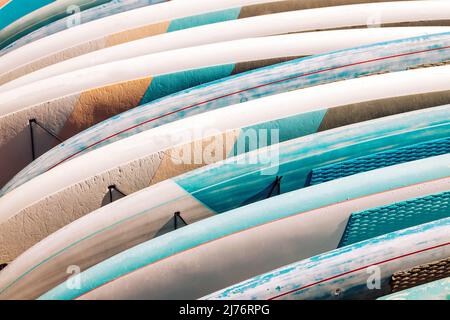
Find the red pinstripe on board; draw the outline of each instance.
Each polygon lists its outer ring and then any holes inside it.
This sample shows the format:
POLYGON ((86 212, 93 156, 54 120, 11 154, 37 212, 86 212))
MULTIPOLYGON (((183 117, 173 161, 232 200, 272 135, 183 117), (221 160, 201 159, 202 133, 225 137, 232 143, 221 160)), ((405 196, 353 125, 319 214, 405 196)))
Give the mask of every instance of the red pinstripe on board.
POLYGON ((251 87, 234 92, 223 95, 190 105, 147 120, 120 131, 102 139, 82 149, 63 159, 48 169, 47 171, 49 171, 66 161, 87 150, 103 142, 121 134, 143 125, 185 110, 192 109, 207 103, 244 92, 287 81, 294 79, 327 72, 363 64, 406 56, 435 51, 449 49, 450 45, 436 48, 387 56, 353 63, 335 67, 329 68, 307 73, 278 80, 252 87, 251 87))

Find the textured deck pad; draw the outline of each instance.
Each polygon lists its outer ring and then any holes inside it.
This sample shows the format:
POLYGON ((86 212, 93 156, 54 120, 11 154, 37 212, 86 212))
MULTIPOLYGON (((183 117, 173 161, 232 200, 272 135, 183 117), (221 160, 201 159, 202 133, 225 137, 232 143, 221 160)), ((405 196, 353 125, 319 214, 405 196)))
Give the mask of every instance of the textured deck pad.
MULTIPOLYGON (((49 172, 0 198, 2 218, 10 220, 2 225, 0 233, 1 241, 15 256, 53 231, 78 218, 100 207, 108 186, 114 183, 123 193, 130 194, 148 186, 154 182, 153 177, 163 178, 160 173, 167 179, 192 169, 192 166, 179 166, 170 161, 165 165, 166 154, 172 155, 173 147, 186 145, 187 150, 194 150, 191 144, 193 136, 190 128, 197 130, 200 123, 216 123, 222 125, 217 132, 223 132, 248 126, 255 122, 271 128, 287 125, 287 131, 292 133, 288 139, 303 135, 306 128, 310 134, 317 130, 317 121, 309 121, 314 117, 305 117, 310 106, 323 105, 322 97, 326 100, 329 96, 323 93, 325 89, 319 87, 286 93, 283 97, 275 96, 265 100, 260 99, 238 107, 232 107, 185 119, 163 128, 147 131, 104 147, 112 150, 99 149, 55 167, 49 172), (175 126, 183 128, 187 134, 179 134, 174 142, 172 138, 172 131, 175 126), (284 124, 280 117, 297 117, 297 121, 291 121, 284 124), (308 92, 315 93, 306 99, 303 95, 308 92), (44 184, 42 178, 49 182, 44 184), (78 164, 80 169, 74 169, 78 164)), ((336 99, 332 102, 336 104, 349 102, 344 86, 355 89, 355 82, 362 82, 367 90, 369 83, 378 79, 382 85, 383 91, 387 82, 386 78, 394 78, 393 83, 397 83, 400 72, 347 82, 343 81, 330 87, 345 96, 343 102, 338 95, 332 94, 336 99)), ((286 171, 301 169, 305 171, 305 176, 301 171, 296 175, 283 175, 281 191, 286 192, 304 186, 306 176, 312 168, 290 163, 286 165, 286 171)), ((233 188, 238 194, 228 197, 220 197, 212 210, 225 211, 248 200, 253 194, 233 188)), ((376 147, 387 147, 380 139, 375 147, 374 139, 378 135, 369 139, 370 145, 366 144, 366 152, 372 153, 376 147)), ((396 98, 382 101, 386 111, 396 111, 396 98)), ((440 116, 433 119, 441 124, 444 120, 448 125, 448 111, 439 109, 440 116)), ((367 112, 366 106, 362 105, 360 111, 346 114, 347 121, 367 112)), ((439 125, 436 139, 448 136, 447 125, 439 125)), ((274 181, 275 177, 264 175, 260 181, 264 186, 254 192, 259 191, 274 181)), ((197 199, 204 203, 203 198, 216 199, 215 195, 208 192, 196 193, 197 199)), ((237 135, 233 135, 233 139, 217 139, 218 144, 212 144, 223 148, 223 141, 235 144, 237 135)), ((422 126, 429 127, 429 117, 419 117, 422 126)), ((332 151, 336 149, 335 137, 336 132, 329 133, 323 132, 324 136, 333 135, 332 151)), ((245 177, 261 177, 259 170, 253 171, 253 167, 246 167, 254 173, 245 177)), ((404 146, 405 138, 394 141, 394 147, 404 146)), ((443 85, 448 86, 448 73, 445 71, 443 85)), ((306 149, 313 147, 309 141, 304 141, 306 149)), ((298 149, 302 157, 300 161, 305 158, 305 150, 298 149)), ((430 129, 426 128, 425 137, 430 139, 430 129)), ((270 168, 277 167, 277 164, 269 160, 270 168)), ((210 138, 211 132, 204 131, 203 135, 210 138)), ((330 159, 342 159, 342 155, 334 156, 330 159)), ((194 161, 193 165, 200 166, 204 163, 194 161)), ((395 95, 402 89, 395 86, 395 95)), ((413 74, 421 73, 425 70, 415 70, 413 74)), ((355 137, 355 132, 351 131, 349 138, 355 137)), ((420 111, 425 113, 429 116, 432 111, 420 111)), ((213 163, 219 159, 213 158, 209 163, 213 163)), ((409 125, 404 124, 410 135, 409 125)), ((433 79, 438 79, 433 71, 433 79)), ((421 82, 428 78, 420 77, 421 82)), ((376 117, 375 113, 370 113, 372 117, 376 117)), ((367 134, 366 129, 360 133, 367 134)), ((404 72, 409 76, 412 72, 404 72)), ((410 117, 403 115, 398 118, 410 117)), ((192 164, 191 160, 184 163, 192 164)), ((412 107, 407 102, 405 106, 412 107)), ((326 163, 314 164, 320 166, 326 163)))
POLYGON ((450 153, 450 138, 442 139, 414 145, 384 152, 381 152, 331 165, 325 166, 312 170, 311 179, 309 185, 315 185, 321 183, 367 171, 373 170, 388 166, 421 159, 428 157, 450 153))
POLYGON ((442 279, 450 276, 450 257, 448 258, 426 264, 417 266, 407 270, 400 271, 392 275, 391 284, 392 292, 397 292, 420 285, 430 282, 442 279))
POLYGON ((450 216, 450 192, 444 192, 444 193, 432 195, 426 197, 418 198, 353 214, 352 213, 340 243, 338 247, 342 247, 388 233, 440 219, 450 216))

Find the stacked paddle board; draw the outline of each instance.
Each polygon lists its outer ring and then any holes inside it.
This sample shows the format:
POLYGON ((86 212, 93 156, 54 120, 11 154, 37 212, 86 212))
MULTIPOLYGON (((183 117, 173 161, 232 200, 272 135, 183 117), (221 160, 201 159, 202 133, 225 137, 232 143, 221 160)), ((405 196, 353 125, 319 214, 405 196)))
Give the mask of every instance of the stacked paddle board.
POLYGON ((195 0, 36 1, 28 7, 23 0, 1 2, 0 61, 0 167, 0 299, 447 299, 449 273, 431 271, 448 262, 450 254, 450 2, 437 0, 423 1, 195 0), (82 284, 73 289, 68 271, 73 266, 77 266, 82 284), (419 282, 401 280, 412 273, 419 282))

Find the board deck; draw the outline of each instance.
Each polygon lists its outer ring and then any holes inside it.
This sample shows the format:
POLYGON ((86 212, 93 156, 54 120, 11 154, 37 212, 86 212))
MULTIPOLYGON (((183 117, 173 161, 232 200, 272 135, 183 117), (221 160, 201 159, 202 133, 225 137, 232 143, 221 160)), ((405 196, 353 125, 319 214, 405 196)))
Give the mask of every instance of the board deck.
POLYGON ((389 291, 389 277, 397 271, 420 264, 448 257, 450 253, 450 218, 440 220, 395 232, 365 241, 286 266, 209 295, 205 299, 267 299, 271 300, 288 299, 334 299, 359 299, 379 297, 389 291), (379 288, 375 279, 376 275, 380 275, 379 288))
MULTIPOLYGON (((294 40, 286 44, 282 35, 279 48, 257 39, 234 43, 225 43, 187 49, 115 62, 71 73, 24 87, 22 91, 24 95, 18 98, 16 91, 0 93, 0 131, 2 135, 0 143, 0 164, 6 169, 0 179, 4 184, 33 160, 30 148, 29 119, 35 118, 48 129, 64 140, 93 125, 126 110, 131 110, 76 135, 42 156, 22 171, 1 190, 3 194, 26 181, 67 160, 136 133, 185 117, 274 94, 321 84, 380 73, 397 71, 450 61, 450 37, 448 33, 397 40, 333 52, 245 73, 180 92, 147 104, 147 102, 171 93, 202 83, 260 66, 256 64, 246 67, 230 64, 220 66, 221 62, 233 62, 232 49, 237 56, 244 54, 247 59, 256 55, 250 49, 254 45, 266 48, 269 52, 265 57, 260 49, 259 58, 278 57, 283 54, 301 54, 303 46, 296 51, 295 35, 287 36, 294 40), (180 54, 187 56, 178 66, 172 63, 180 54), (200 65, 217 65, 208 69, 188 70, 200 65), (170 71, 186 70, 190 71, 169 75, 170 71), (55 86, 54 83, 70 83, 70 86, 55 86), (148 76, 157 73, 166 75, 158 78, 148 76)), ((34 140, 36 150, 46 151, 55 144, 55 140, 42 131, 37 131, 41 135, 34 140)), ((272 64, 278 61, 268 60, 272 64)), ((442 101, 438 105, 447 103, 442 101)))
MULTIPOLYGON (((449 154, 367 172, 280 195, 194 223, 128 249, 80 273, 81 288, 70 290, 63 282, 41 298, 62 299, 196 299, 230 285, 290 263, 335 249, 341 235, 336 229, 343 228, 352 210, 362 210, 407 199, 449 190, 449 154), (357 181, 371 181, 370 185, 362 185, 357 181), (260 235, 265 234, 263 242, 260 235)), ((426 261, 440 260, 438 255, 434 260, 428 256, 426 261)))
MULTIPOLYGON (((284 193, 305 187, 308 174, 313 168, 325 163, 341 161, 380 150, 396 149, 420 142, 448 136, 450 132, 450 106, 434 108, 426 112, 421 111, 364 122, 285 142, 277 147, 277 171, 270 167, 275 164, 263 161, 261 157, 255 156, 259 163, 250 164, 237 158, 231 158, 224 162, 198 169, 128 196, 89 214, 51 235, 14 260, 7 270, 0 273, 0 299, 34 299, 65 280, 67 266, 77 265, 84 270, 132 246, 173 230, 174 221, 173 212, 180 212, 184 221, 191 223, 218 213, 276 195, 276 191, 271 195, 270 189, 277 176, 282 176, 279 193, 284 193), (224 206, 224 198, 228 201, 228 206, 224 206), (79 260, 81 251, 83 259, 79 260), (444 129, 446 122, 448 129, 444 129), (315 154, 322 154, 318 158, 315 154), (342 146, 336 149, 336 145, 342 146), (102 245, 96 245, 101 241, 102 245)), ((278 126, 278 130, 296 130, 294 128, 278 126)), ((266 150, 262 149, 253 153, 264 155, 266 150)), ((11 243, 20 242, 20 239, 9 239, 11 243)), ((435 213, 432 217, 439 216, 435 213)))
POLYGON ((0 25, 0 50, 9 44, 15 41, 37 29, 50 23, 72 14, 78 12, 106 3, 111 2, 111 0, 60 0, 52 2, 45 6, 17 20, 3 28, 0 25))
MULTIPOLYGON (((403 2, 373 3, 330 7, 306 10, 298 10, 253 17, 248 12, 245 19, 235 19, 240 16, 241 8, 232 6, 245 1, 254 3, 258 0, 238 0, 216 1, 192 0, 188 3, 183 1, 168 2, 111 16, 110 21, 106 18, 90 22, 38 40, 10 53, 0 57, 0 83, 4 83, 20 76, 63 60, 110 46, 145 37, 158 35, 161 44, 155 48, 160 51, 235 39, 300 32, 361 27, 366 27, 375 12, 385 12, 376 26, 448 26, 450 3, 437 1, 410 1, 406 7, 403 2), (141 12, 138 17, 127 16, 136 11, 141 12), (122 28, 120 32, 114 31, 119 24, 122 28), (120 24, 111 19, 120 19, 120 24), (186 20, 180 18, 192 17, 186 20), (175 28, 170 26, 175 22, 175 28), (219 11, 222 6, 223 11, 219 11)), ((253 12, 260 12, 254 8, 253 12)))
MULTIPOLYGON (((3 259, 12 258, 56 230, 103 205, 108 198, 108 186, 114 185, 125 194, 130 194, 148 186, 220 159, 200 156, 200 161, 184 161, 180 155, 180 150, 195 154, 206 145, 212 145, 214 153, 220 155, 228 154, 227 150, 233 146, 242 128, 270 129, 271 122, 287 118, 299 129, 296 136, 327 130, 360 121, 432 106, 440 101, 447 99, 450 91, 448 66, 393 73, 337 82, 259 99, 179 120, 120 140, 61 164, 4 195, 0 199, 1 216, 0 235, 6 235, 4 242, 22 234, 33 235, 24 237, 23 241, 14 242, 15 250, 12 256, 7 256, 3 259), (358 94, 350 96, 346 94, 350 90, 358 94), (29 233, 29 228, 37 231, 29 233), (335 115, 343 116, 344 121, 335 115)), ((287 133, 282 139, 290 139, 287 133)))
POLYGON ((181 1, 169 1, 152 6, 146 6, 108 16, 68 28, 59 32, 51 34, 8 52, 0 57, 0 85, 20 76, 58 62, 96 50, 141 38, 195 27, 223 21, 234 20, 239 12, 242 6, 266 3, 272 0, 218 0, 214 1, 202 0, 190 0, 189 2, 181 1))

